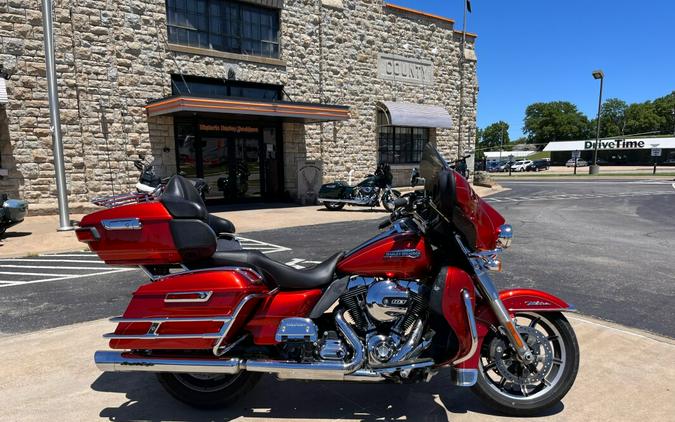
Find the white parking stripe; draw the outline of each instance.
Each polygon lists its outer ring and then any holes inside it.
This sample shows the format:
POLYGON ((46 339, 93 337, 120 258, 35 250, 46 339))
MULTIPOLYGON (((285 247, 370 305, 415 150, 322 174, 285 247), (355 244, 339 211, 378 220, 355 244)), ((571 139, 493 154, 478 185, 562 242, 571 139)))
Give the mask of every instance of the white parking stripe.
POLYGON ((34 276, 46 276, 50 277, 59 276, 76 276, 76 274, 64 274, 44 273, 22 272, 14 272, 0 271, 0 274, 7 275, 13 275, 34 276))
POLYGON ((7 287, 21 285, 41 283, 45 282, 54 281, 68 280, 88 277, 115 273, 131 271, 138 270, 135 268, 124 268, 112 270, 93 273, 76 275, 60 275, 57 277, 53 277, 56 274, 49 274, 52 276, 51 278, 29 281, 21 282, 23 281, 18 281, 12 282, 13 284, 5 286, 0 286, 1 287, 7 287))
MULTIPOLYGON (((52 262, 75 263, 83 263, 96 264, 99 262, 93 262, 89 260, 71 260, 65 259, 67 260, 55 259, 43 259, 21 258, 13 258, 8 259, 0 259, 0 262, 18 261, 21 262, 45 262, 47 263, 52 262)), ((105 266, 105 263, 101 262, 99 263, 105 266)))
POLYGON ((64 269, 87 270, 100 270, 106 267, 98 267, 76 266, 50 266, 32 265, 28 266, 12 264, 0 264, 0 268, 17 268, 40 269, 64 269))

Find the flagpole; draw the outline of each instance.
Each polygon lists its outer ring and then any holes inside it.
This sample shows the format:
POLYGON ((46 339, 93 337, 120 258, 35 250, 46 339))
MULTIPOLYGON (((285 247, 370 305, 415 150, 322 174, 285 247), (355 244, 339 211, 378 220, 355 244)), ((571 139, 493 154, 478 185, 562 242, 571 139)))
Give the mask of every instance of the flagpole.
POLYGON ((463 108, 464 86, 464 61, 466 32, 467 6, 468 0, 463 0, 464 5, 462 39, 460 56, 459 60, 460 72, 460 84, 459 109, 459 128, 458 133, 459 137, 458 142, 458 161, 462 156, 462 147, 463 135, 462 131, 463 125, 463 108))

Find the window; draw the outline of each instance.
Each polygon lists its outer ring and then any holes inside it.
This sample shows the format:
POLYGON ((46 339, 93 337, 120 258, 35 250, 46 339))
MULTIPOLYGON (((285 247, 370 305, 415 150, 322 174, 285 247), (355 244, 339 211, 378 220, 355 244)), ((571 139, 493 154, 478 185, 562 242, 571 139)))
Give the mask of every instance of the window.
POLYGON ((172 95, 190 95, 200 97, 220 98, 227 97, 234 97, 268 101, 281 100, 281 86, 266 84, 260 84, 247 82, 186 75, 184 76, 174 74, 172 77, 172 95))
POLYGON ((390 164, 404 164, 419 163, 424 146, 429 140, 429 128, 420 128, 393 126, 389 125, 383 112, 379 111, 377 119, 379 142, 379 162, 390 164))
POLYGON ((279 12, 275 9, 270 9, 228 0, 167 0, 168 37, 170 42, 187 46, 210 49, 221 51, 277 58, 279 57, 279 12))

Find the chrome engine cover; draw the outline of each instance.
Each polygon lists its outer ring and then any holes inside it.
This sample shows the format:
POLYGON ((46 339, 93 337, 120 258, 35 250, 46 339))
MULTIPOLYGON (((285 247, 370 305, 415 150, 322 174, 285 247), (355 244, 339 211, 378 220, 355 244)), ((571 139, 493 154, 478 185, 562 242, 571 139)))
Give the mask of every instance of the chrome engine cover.
POLYGON ((374 283, 369 286, 366 296, 366 308, 370 316, 376 320, 382 322, 388 322, 393 321, 404 315, 407 311, 409 294, 408 290, 404 288, 394 281, 388 280, 382 280, 374 283))

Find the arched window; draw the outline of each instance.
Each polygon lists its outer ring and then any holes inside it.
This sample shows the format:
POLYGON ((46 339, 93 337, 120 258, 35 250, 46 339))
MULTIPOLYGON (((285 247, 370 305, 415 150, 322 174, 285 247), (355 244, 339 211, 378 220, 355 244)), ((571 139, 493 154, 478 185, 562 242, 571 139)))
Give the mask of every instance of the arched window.
POLYGON ((384 112, 378 111, 377 117, 378 135, 378 158, 380 163, 395 164, 413 164, 420 163, 423 147, 429 140, 429 128, 394 126, 390 125, 384 112))

